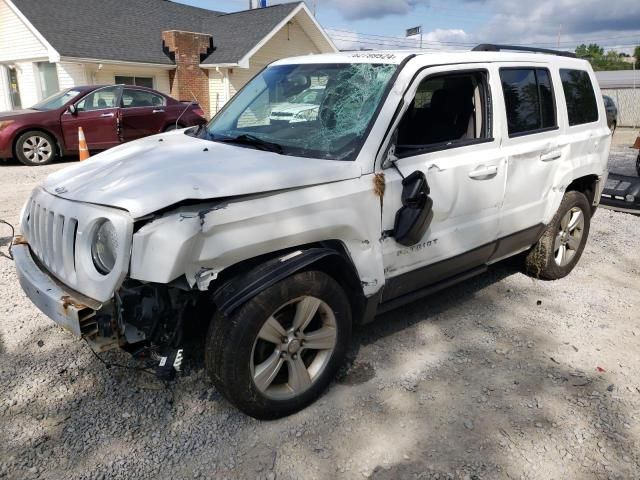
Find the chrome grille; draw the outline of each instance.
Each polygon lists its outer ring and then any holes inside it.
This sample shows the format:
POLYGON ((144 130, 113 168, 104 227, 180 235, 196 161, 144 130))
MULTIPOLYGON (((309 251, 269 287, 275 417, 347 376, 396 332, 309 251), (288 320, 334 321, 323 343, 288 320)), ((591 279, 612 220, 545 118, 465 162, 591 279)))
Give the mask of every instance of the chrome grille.
POLYGON ((56 276, 67 279, 75 284, 76 274, 75 259, 74 259, 78 220, 72 217, 68 217, 38 203, 36 199, 32 199, 25 223, 27 237, 32 250, 40 261, 56 276))

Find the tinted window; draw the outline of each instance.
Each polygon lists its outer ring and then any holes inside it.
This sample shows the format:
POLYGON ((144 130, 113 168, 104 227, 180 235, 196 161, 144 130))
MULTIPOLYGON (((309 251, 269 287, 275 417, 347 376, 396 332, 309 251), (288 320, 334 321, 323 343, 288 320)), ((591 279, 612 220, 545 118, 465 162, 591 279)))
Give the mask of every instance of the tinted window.
POLYGON ((521 69, 501 69, 500 74, 507 113, 508 129, 510 135, 537 131, 543 129, 556 127, 556 115, 553 91, 551 80, 548 70, 544 69, 525 68, 521 69))
POLYGON ((139 90, 125 88, 122 97, 122 105, 124 108, 139 107, 153 107, 164 106, 166 102, 164 97, 150 92, 139 90))
POLYGON ((88 95, 77 104, 76 107, 78 111, 88 111, 100 109, 115 108, 116 106, 118 87, 108 87, 93 92, 88 95))
POLYGON ((586 71, 578 70, 561 69, 560 73, 568 111, 569 125, 573 126, 586 123, 594 122, 598 120, 598 112, 596 98, 590 78, 586 71))

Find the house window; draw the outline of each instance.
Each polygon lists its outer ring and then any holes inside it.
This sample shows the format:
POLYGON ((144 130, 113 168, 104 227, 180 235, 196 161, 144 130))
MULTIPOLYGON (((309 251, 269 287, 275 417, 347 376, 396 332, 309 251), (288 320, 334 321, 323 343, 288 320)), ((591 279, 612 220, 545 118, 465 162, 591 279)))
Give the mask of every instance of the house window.
POLYGON ((510 136, 532 133, 557 127, 555 106, 552 85, 549 70, 538 68, 506 68, 499 71, 502 84, 507 116, 508 130, 510 136))
POLYGON ((40 92, 41 98, 46 98, 56 93, 60 90, 59 87, 56 64, 48 62, 37 62, 36 66, 38 73, 40 92))
POLYGON ((120 84, 138 86, 150 88, 153 88, 153 77, 128 76, 115 76, 115 83, 120 84))

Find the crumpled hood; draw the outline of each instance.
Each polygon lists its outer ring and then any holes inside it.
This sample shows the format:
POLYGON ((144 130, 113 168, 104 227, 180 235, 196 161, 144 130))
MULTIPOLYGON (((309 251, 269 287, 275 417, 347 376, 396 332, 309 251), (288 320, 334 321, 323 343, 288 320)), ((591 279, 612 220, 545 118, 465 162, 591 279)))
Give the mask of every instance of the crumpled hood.
POLYGON ((184 200, 204 200, 286 189, 357 178, 362 174, 356 162, 321 160, 289 156, 205 140, 189 136, 179 130, 149 137, 115 147, 78 164, 59 171, 46 178, 42 186, 50 193, 71 200, 111 206, 127 210, 135 219, 184 200))

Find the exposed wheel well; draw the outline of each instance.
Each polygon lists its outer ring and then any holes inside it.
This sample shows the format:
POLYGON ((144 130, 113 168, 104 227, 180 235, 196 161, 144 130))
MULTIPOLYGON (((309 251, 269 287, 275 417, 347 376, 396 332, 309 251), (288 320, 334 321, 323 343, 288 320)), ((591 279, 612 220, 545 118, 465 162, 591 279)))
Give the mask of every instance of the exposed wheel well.
POLYGON ((303 271, 316 270, 324 272, 338 282, 345 291, 351 305, 354 323, 363 317, 366 301, 357 271, 351 260, 343 243, 338 240, 330 240, 311 244, 307 244, 269 253, 265 255, 242 261, 222 271, 217 279, 210 285, 209 290, 214 292, 262 265, 277 258, 281 258, 298 250, 306 250, 314 248, 329 249, 335 251, 338 255, 330 255, 319 259, 298 270, 290 272, 291 274, 303 271))
POLYGON ((45 134, 49 136, 53 139, 55 143, 57 157, 62 155, 62 146, 58 137, 52 132, 40 127, 31 128, 27 127, 15 133, 12 144, 12 153, 15 159, 17 150, 17 143, 20 136, 27 132, 39 132, 45 134))
POLYGON ((572 181, 567 188, 566 191, 577 191, 582 193, 586 196, 588 201, 591 206, 592 212, 592 216, 596 209, 594 205, 593 206, 595 198, 596 183, 598 179, 597 175, 588 175, 583 177, 578 178, 572 181))

